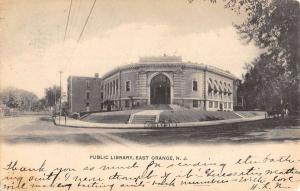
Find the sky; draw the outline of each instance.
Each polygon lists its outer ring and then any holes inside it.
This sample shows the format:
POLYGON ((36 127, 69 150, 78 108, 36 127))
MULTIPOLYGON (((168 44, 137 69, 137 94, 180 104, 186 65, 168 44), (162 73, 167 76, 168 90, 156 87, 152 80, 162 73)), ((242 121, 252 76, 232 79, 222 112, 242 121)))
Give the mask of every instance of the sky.
POLYGON ((93 76, 95 72, 101 76, 114 68, 125 64, 136 63, 141 56, 160 56, 165 54, 170 55, 182 56, 183 60, 211 65, 229 71, 241 79, 245 63, 250 63, 261 51, 252 44, 245 44, 240 38, 232 24, 240 24, 246 18, 244 14, 238 15, 230 10, 224 8, 223 1, 213 4, 208 1, 197 0, 190 4, 187 0, 97 0, 81 39, 77 41, 79 37, 94 0, 73 0, 67 30, 66 25, 71 0, 1 0, 0 5, 0 89, 11 86, 33 92, 41 98, 44 94, 44 89, 55 84, 59 86, 59 71, 63 71, 62 79, 64 92, 66 89, 66 83, 68 75, 93 76))

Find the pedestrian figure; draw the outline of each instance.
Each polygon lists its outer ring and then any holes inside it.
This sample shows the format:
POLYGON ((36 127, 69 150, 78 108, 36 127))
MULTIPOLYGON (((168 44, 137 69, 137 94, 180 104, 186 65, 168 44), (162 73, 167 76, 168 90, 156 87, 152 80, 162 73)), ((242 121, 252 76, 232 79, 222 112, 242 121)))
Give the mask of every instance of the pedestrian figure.
POLYGON ((265 119, 269 118, 268 117, 268 112, 266 110, 265 115, 265 119))
POLYGON ((283 120, 285 116, 285 109, 282 109, 281 112, 281 116, 283 120))
POLYGON ((66 108, 63 108, 63 112, 62 110, 64 116, 65 122, 65 126, 67 122, 67 112, 66 108))
POLYGON ((288 107, 287 109, 286 107, 285 112, 286 117, 288 117, 289 113, 288 107))
POLYGON ((65 126, 67 122, 67 114, 65 112, 65 126))

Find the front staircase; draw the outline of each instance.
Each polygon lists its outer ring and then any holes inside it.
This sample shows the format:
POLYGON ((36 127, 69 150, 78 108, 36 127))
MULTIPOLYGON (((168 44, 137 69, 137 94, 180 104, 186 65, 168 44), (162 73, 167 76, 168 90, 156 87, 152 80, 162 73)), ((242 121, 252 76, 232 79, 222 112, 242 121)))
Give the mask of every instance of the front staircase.
POLYGON ((156 122, 156 117, 158 116, 154 115, 134 115, 132 120, 131 123, 134 124, 144 124, 146 122, 154 122, 152 123, 156 122))
POLYGON ((164 110, 144 110, 139 112, 131 114, 131 115, 128 121, 129 124, 144 124, 146 122, 158 122, 160 117, 160 113, 164 110))

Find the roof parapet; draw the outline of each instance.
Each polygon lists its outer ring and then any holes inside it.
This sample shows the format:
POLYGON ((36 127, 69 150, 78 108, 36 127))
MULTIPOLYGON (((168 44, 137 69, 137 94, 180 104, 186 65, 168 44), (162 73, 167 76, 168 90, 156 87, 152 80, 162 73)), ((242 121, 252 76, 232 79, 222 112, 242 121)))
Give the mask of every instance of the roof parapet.
POLYGON ((180 56, 172 56, 162 55, 164 56, 153 57, 155 56, 151 57, 140 57, 139 59, 139 63, 143 64, 144 63, 178 63, 182 62, 182 57, 180 56))

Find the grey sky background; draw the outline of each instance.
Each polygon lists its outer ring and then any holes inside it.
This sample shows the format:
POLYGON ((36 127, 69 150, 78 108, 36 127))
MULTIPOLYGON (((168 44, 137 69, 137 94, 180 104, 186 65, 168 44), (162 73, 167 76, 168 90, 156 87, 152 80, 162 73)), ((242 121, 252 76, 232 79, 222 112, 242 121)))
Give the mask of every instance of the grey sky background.
POLYGON ((250 62, 258 55, 259 51, 253 44, 244 45, 232 25, 233 23, 240 24, 245 18, 245 14, 238 15, 230 10, 224 9, 223 1, 213 4, 208 1, 197 0, 190 4, 187 0, 97 0, 93 11, 80 42, 76 42, 82 29, 86 18, 94 0, 73 0, 66 40, 63 40, 64 36, 70 0, 3 0, 0 4, 0 64, 0 88, 11 86, 32 91, 41 97, 46 87, 59 83, 59 69, 64 71, 63 78, 64 92, 66 88, 66 78, 70 75, 92 76, 96 73, 103 74, 114 68, 125 64, 137 62, 139 57, 146 56, 173 55, 182 56, 183 60, 207 64, 228 70, 240 78, 244 72, 243 67, 246 62, 250 62))

